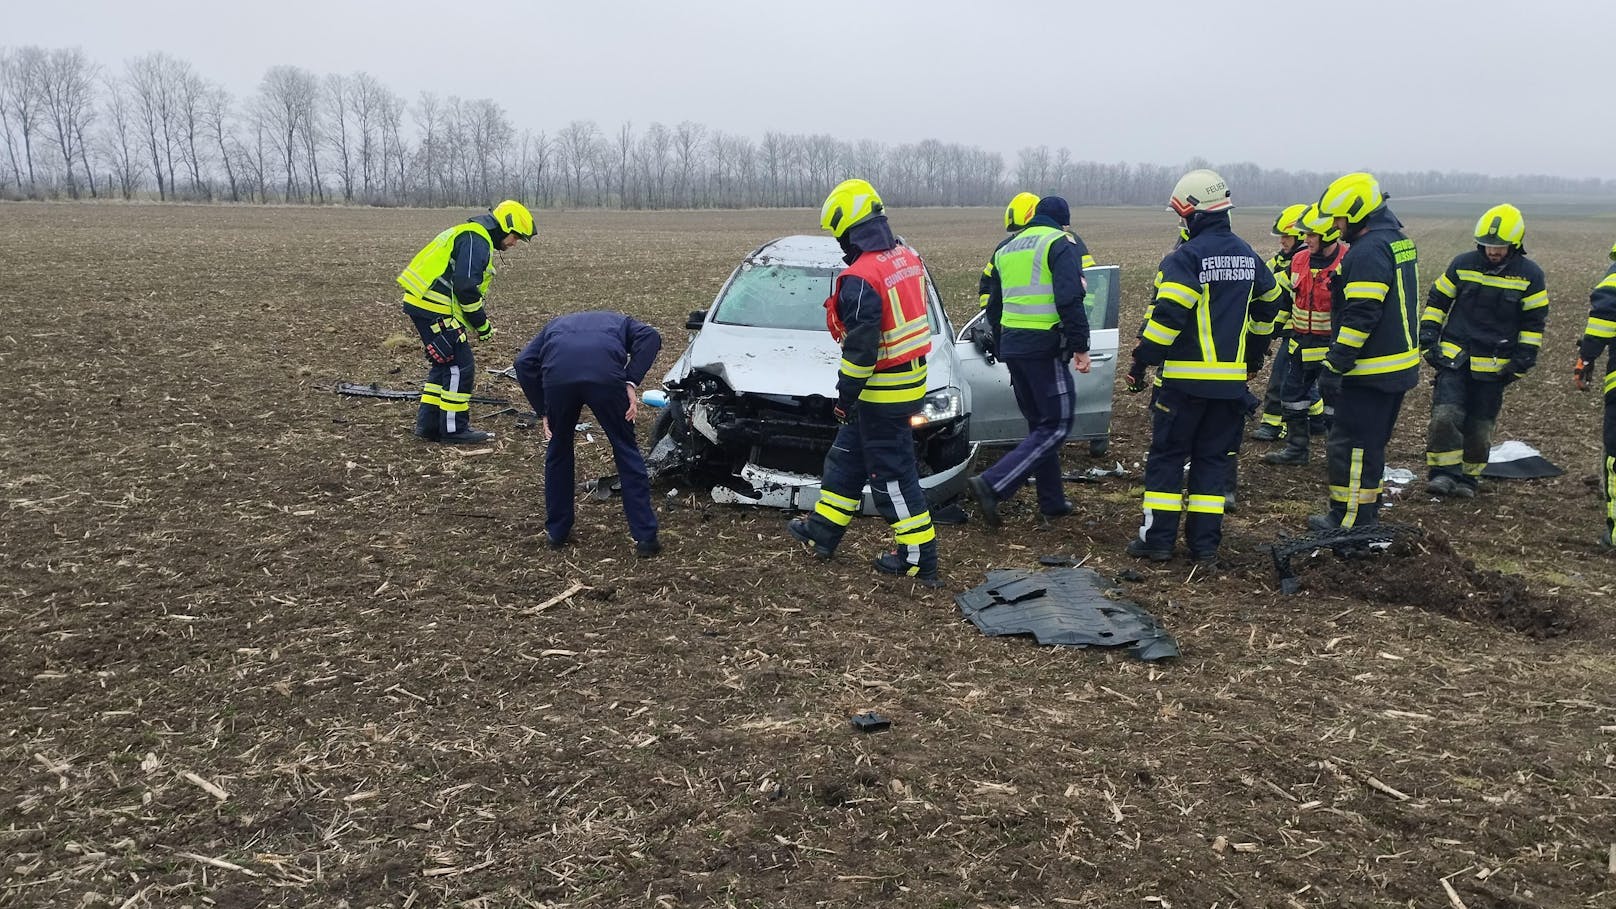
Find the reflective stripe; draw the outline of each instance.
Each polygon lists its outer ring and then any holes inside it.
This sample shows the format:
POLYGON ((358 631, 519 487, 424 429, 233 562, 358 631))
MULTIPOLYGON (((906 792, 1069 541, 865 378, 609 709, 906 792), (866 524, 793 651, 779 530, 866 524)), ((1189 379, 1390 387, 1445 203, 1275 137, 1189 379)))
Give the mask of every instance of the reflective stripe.
MULTIPOLYGON (((1616 390, 1616 371, 1606 373, 1603 387, 1603 391, 1608 394, 1616 390)), ((1607 406, 1613 406, 1608 403, 1607 406)))
POLYGON ((865 366, 853 363, 843 357, 840 361, 840 372, 843 374, 853 378, 869 378, 875 371, 873 365, 869 366, 865 366))
POLYGON ((1145 339, 1164 346, 1171 346, 1177 338, 1180 333, 1179 329, 1167 327, 1151 318, 1146 325, 1141 337, 1145 339))
POLYGON ((1422 311, 1421 318, 1421 322, 1431 322, 1440 327, 1445 325, 1448 317, 1448 311, 1434 306, 1428 306, 1422 311))
POLYGON ((1358 507, 1360 503, 1364 449, 1360 448, 1353 448, 1351 454, 1346 503, 1346 510, 1340 524, 1341 528, 1351 528, 1355 526, 1358 514, 1358 507))
MULTIPOLYGON (((1606 499, 1606 510, 1607 530, 1616 522, 1616 457, 1607 457, 1605 460, 1604 483, 1606 499)), ((1611 378, 1616 376, 1615 372, 1607 376, 1606 391, 1610 390, 1612 386, 1611 378)))
POLYGON ((1517 344, 1532 346, 1541 346, 1543 335, 1539 332, 1522 330, 1517 339, 1517 344))
POLYGON ((1353 328, 1344 326, 1340 330, 1337 340, 1345 345, 1356 348, 1360 348, 1369 337, 1369 333, 1353 328))
POLYGON ((1389 373, 1418 366, 1420 355, 1416 348, 1400 353, 1381 357, 1359 358, 1347 375, 1357 376, 1389 373))
POLYGON ((1327 359, 1328 351, 1328 347, 1318 346, 1300 347, 1302 359, 1304 363, 1314 363, 1321 362, 1327 359))
POLYGON ((1442 357, 1449 359, 1454 359, 1464 350, 1456 343, 1448 341, 1440 341, 1440 353, 1442 357))
POLYGON ((924 363, 912 366, 900 367, 892 371, 877 372, 869 377, 859 395, 859 400, 874 403, 905 403, 921 399, 925 394, 928 370, 924 363))
POLYGON ((1252 334, 1259 336, 1267 336, 1272 334, 1276 324, 1274 321, 1264 322, 1258 322, 1250 320, 1248 316, 1247 331, 1252 334))
POLYGON ((453 264, 451 260, 455 241, 463 233, 476 233, 493 248, 493 242, 486 228, 475 222, 465 222, 442 231, 416 254, 395 280, 404 290, 404 303, 434 314, 450 316, 469 328, 469 324, 463 317, 463 313, 479 311, 495 271, 493 255, 489 257, 479 287, 479 301, 462 305, 452 297, 452 288, 445 276, 453 264))
POLYGON ((1515 290, 1522 291, 1526 290, 1530 282, 1525 278, 1488 275, 1477 271, 1462 269, 1458 273, 1460 280, 1485 286, 1509 290, 1515 290))
POLYGON ((1187 308, 1194 308, 1202 297, 1202 290, 1174 282, 1164 282, 1158 287, 1157 300, 1169 300, 1187 308))
POLYGON ((1390 286, 1382 282, 1358 281, 1348 283, 1344 289, 1344 293, 1347 299, 1368 299, 1380 302, 1384 301, 1390 290, 1390 286))
POLYGON ((860 502, 822 488, 814 512, 834 525, 844 527, 850 524, 853 516, 860 509, 860 502))
POLYGON ((1463 462, 1462 467, 1462 471, 1465 476, 1474 478, 1480 476, 1487 462, 1463 462))
POLYGON ((1291 324, 1293 331, 1308 334, 1327 335, 1330 330, 1331 322, 1329 312, 1323 312, 1303 309, 1291 311, 1291 324))
POLYGON ((1455 449, 1441 452, 1431 451, 1426 452, 1427 465, 1434 467, 1448 467, 1460 465, 1462 458, 1462 450, 1455 449))
POLYGON ((1192 513, 1211 514, 1223 514, 1225 510, 1225 496, 1218 496, 1195 494, 1191 494, 1188 498, 1187 511, 1192 513))
POLYGON ((1616 321, 1603 319, 1590 316, 1584 333, 1589 337, 1598 338, 1616 338, 1616 321))
POLYGON ((1456 297, 1457 287, 1445 273, 1436 281, 1433 289, 1437 292, 1443 294, 1451 299, 1456 297))
POLYGON ((1500 372, 1509 359, 1500 357, 1482 357, 1472 356, 1469 360, 1469 365, 1472 372, 1488 374, 1500 372))
POLYGON ((1167 360, 1162 365, 1160 374, 1163 379, 1182 379, 1245 382, 1248 376, 1245 363, 1229 363, 1176 360, 1167 360))
POLYGON ((1143 505, 1146 510, 1154 510, 1178 512, 1183 511, 1183 495, 1179 493, 1157 492, 1146 490, 1143 499, 1143 505))
POLYGON ((1595 290, 1602 289, 1616 289, 1616 272, 1607 275, 1595 286, 1595 290))
POLYGON ((1549 301, 1546 291, 1540 291, 1524 298, 1522 302, 1522 310, 1527 311, 1547 306, 1549 301))

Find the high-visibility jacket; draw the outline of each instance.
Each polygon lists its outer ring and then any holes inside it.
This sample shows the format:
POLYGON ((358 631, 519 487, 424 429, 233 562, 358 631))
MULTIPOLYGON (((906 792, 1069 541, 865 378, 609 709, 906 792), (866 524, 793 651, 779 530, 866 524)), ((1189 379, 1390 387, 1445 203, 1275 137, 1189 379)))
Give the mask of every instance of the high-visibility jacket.
POLYGON ((1281 290, 1273 275, 1248 244, 1232 232, 1227 212, 1199 213, 1192 218, 1189 239, 1161 261, 1161 283, 1134 356, 1145 365, 1159 365, 1160 385, 1176 387, 1203 398, 1239 398, 1246 395, 1248 334, 1263 338, 1270 334, 1281 290))
MULTIPOLYGON (((1319 264, 1314 263, 1310 250, 1304 248, 1291 261, 1290 271, 1293 290, 1289 322, 1294 335, 1327 338, 1332 334, 1331 321, 1333 285, 1339 274, 1340 263, 1346 252, 1347 244, 1338 241, 1334 253, 1321 259, 1319 264)), ((1321 351, 1317 359, 1324 359, 1321 351)))
POLYGON ((1278 251, 1266 262, 1281 290, 1278 313, 1275 318, 1274 323, 1276 330, 1284 331, 1288 329, 1291 309, 1289 300, 1294 291, 1291 274, 1292 264, 1296 255, 1306 252, 1306 245, 1298 245, 1289 252, 1278 251))
POLYGON ((1607 369, 1603 387, 1606 394, 1616 392, 1616 264, 1614 262, 1603 278, 1595 287, 1590 298, 1590 312, 1584 334, 1579 346, 1579 357, 1586 362, 1593 363, 1608 347, 1613 349, 1612 357, 1607 358, 1607 369))
POLYGON ((1517 375, 1534 365, 1542 342, 1549 302, 1543 270, 1535 262, 1516 251, 1494 266, 1479 248, 1455 257, 1430 290, 1420 325, 1420 347, 1436 347, 1440 360, 1449 366, 1467 363, 1472 377, 1483 380, 1505 378, 1506 364, 1515 363, 1508 371, 1517 375))
POLYGON ((1048 265, 1050 246, 1066 238, 1066 234, 1058 228, 1034 225, 1026 228, 996 250, 993 257, 993 266, 999 277, 1003 305, 1000 321, 1002 327, 1041 330, 1053 329, 1061 321, 1056 306, 1053 281, 1048 265))
POLYGON ((1383 207, 1368 216, 1339 265, 1339 275, 1332 283, 1332 340, 1324 365, 1352 384, 1389 392, 1406 391, 1418 383, 1420 355, 1417 345, 1417 254, 1414 244, 1402 233, 1402 224, 1390 210, 1383 207))
POLYGON ((887 250, 861 252, 855 261, 836 277, 830 297, 825 302, 827 328, 839 345, 849 334, 840 305, 844 295, 872 293, 878 297, 880 308, 880 333, 874 364, 866 365, 850 360, 845 352, 840 365, 841 376, 852 384, 862 379, 858 399, 875 403, 903 403, 924 397, 926 374, 924 357, 931 349, 931 331, 926 302, 925 268, 918 253, 901 243, 887 250), (864 285, 855 289, 853 282, 864 285))
POLYGON ((415 255, 395 281, 404 289, 404 303, 406 307, 441 316, 447 316, 469 329, 475 330, 487 322, 483 301, 495 272, 492 250, 493 242, 489 229, 477 218, 454 226, 440 233, 415 255))
MULTIPOLYGON (((993 256, 990 257, 979 278, 979 306, 985 309, 989 303, 991 291, 996 281, 997 272, 993 256)), ((1082 240, 1074 234, 1068 233, 1068 238, 1073 242, 1080 257, 1081 267, 1087 269, 1096 267, 1096 261, 1082 240)), ((999 242, 994 251, 995 256, 1000 249, 1013 240, 1020 231, 1016 231, 999 242)))

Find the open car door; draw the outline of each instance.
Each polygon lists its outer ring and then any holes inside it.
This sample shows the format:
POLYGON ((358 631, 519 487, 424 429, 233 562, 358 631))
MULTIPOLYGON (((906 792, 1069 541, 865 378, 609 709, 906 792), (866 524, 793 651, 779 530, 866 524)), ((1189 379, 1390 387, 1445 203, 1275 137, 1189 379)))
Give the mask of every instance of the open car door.
MULTIPOLYGON (((1083 270, 1086 287, 1085 307, 1090 324, 1091 370, 1087 375, 1075 374, 1074 420, 1069 440, 1102 440, 1108 437, 1118 349, 1118 321, 1120 306, 1120 270, 1118 266, 1100 266, 1083 270)), ((985 337, 991 332, 980 312, 962 327, 955 343, 963 381, 971 387, 970 439, 974 443, 989 445, 1015 444, 1027 435, 1027 425, 1015 400, 1007 367, 1002 362, 987 362, 985 337)))

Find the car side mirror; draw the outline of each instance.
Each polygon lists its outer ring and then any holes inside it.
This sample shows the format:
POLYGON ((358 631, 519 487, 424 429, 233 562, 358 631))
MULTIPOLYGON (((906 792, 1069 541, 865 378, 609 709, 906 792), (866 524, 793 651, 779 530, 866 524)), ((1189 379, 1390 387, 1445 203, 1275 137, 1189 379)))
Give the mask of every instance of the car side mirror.
POLYGON ((699 330, 703 325, 705 321, 706 313, 705 309, 700 311, 691 311, 684 326, 688 330, 699 330))

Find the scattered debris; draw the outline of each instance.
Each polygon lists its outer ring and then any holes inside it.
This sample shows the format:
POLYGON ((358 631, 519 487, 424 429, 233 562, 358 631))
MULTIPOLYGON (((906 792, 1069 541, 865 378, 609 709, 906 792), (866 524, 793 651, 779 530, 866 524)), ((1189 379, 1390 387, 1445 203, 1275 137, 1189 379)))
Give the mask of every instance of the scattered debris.
POLYGON ((621 495, 621 483, 618 475, 607 475, 594 480, 584 482, 578 485, 579 491, 587 494, 590 500, 603 502, 608 501, 615 495, 621 495))
POLYGON ((1290 560, 1296 555, 1328 548, 1341 557, 1360 557, 1368 555, 1373 549, 1384 549, 1397 539, 1424 535, 1422 528, 1408 525, 1377 523, 1366 527, 1350 528, 1313 532, 1279 541, 1269 546, 1283 594, 1292 595, 1301 590, 1301 581, 1295 574, 1290 560))
POLYGON ((517 377, 514 369, 514 365, 499 369, 491 368, 485 368, 485 372, 492 375, 509 379, 515 381, 517 377))
POLYGON ((1119 460, 1112 469, 1093 467, 1080 473, 1068 473, 1062 475, 1062 479, 1069 482, 1098 482, 1106 478, 1117 477, 1127 477, 1129 474, 1119 460))
POLYGON ((1078 646, 1126 646, 1136 658, 1150 662, 1179 655, 1177 642, 1151 614, 1133 602, 1113 598, 1114 588, 1093 570, 1074 567, 1037 572, 1003 569, 988 571, 986 583, 955 596, 962 613, 987 635, 1032 634, 1040 644, 1078 646))
POLYGON ((875 732, 887 730, 891 725, 891 721, 882 715, 873 711, 870 711, 853 716, 850 721, 854 728, 862 732, 875 732))

